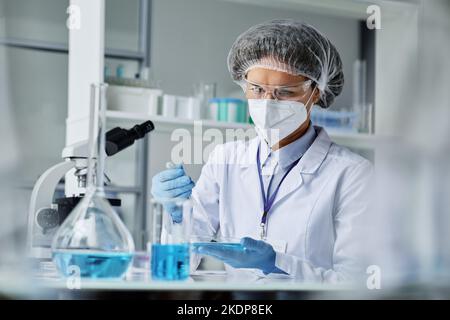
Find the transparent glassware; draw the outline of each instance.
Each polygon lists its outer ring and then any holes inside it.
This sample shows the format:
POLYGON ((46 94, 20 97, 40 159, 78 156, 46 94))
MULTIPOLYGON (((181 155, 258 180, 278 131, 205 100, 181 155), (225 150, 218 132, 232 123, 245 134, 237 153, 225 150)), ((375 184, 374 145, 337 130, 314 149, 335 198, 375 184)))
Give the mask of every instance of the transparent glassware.
POLYGON ((151 276, 153 280, 164 280, 168 281, 179 280, 184 280, 189 277, 190 269, 190 243, 192 216, 192 201, 188 199, 174 198, 176 199, 154 199, 151 201, 152 205, 152 226, 151 243, 149 244, 151 257, 151 276))
POLYGON ((243 251, 245 250, 243 246, 240 242, 241 240, 240 238, 228 237, 219 236, 211 239, 211 237, 201 236, 196 235, 191 237, 191 243, 192 249, 197 250, 201 247, 206 248, 221 248, 233 250, 238 251, 243 251))
POLYGON ((73 210, 61 226, 55 235, 52 242, 52 250, 53 260, 63 276, 78 275, 83 278, 120 278, 124 276, 133 258, 134 243, 130 233, 107 199, 104 190, 105 136, 106 92, 106 85, 102 84, 91 87, 91 113, 95 116, 91 117, 89 137, 89 152, 86 195, 73 210))
POLYGON ((210 100, 216 97, 217 85, 216 83, 210 83, 200 82, 193 85, 193 94, 198 100, 200 104, 201 114, 201 118, 206 119, 213 119, 213 116, 208 108, 210 100))

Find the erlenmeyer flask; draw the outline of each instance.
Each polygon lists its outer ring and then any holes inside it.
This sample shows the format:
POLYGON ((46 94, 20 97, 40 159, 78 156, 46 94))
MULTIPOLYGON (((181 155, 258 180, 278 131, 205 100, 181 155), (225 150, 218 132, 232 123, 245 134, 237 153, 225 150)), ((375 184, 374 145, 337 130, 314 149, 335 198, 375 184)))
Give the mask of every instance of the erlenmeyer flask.
POLYGON ((93 278, 115 278, 122 277, 126 272, 131 261, 134 250, 134 242, 129 232, 106 198, 104 188, 105 136, 105 122, 106 104, 105 95, 106 85, 102 84, 91 87, 91 117, 89 137, 89 148, 88 171, 86 195, 72 211, 55 235, 52 244, 53 261, 64 276, 78 275, 82 277, 93 278))

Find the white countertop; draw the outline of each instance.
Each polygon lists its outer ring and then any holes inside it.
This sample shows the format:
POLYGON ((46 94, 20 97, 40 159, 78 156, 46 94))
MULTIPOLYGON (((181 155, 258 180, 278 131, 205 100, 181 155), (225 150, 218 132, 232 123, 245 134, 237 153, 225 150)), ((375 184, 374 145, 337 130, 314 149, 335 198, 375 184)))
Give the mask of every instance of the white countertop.
MULTIPOLYGON (((216 273, 210 272, 198 272, 185 281, 157 281, 149 279, 140 278, 117 280, 81 279, 79 289, 84 290, 96 290, 149 291, 226 291, 318 291, 341 290, 348 290, 351 288, 340 285, 328 285, 316 283, 308 283, 296 282, 289 279, 253 278, 231 278, 221 272, 216 273)), ((65 279, 42 278, 36 281, 36 285, 50 289, 65 289, 73 283, 65 279)))
POLYGON ((32 290, 40 291, 43 290, 62 290, 71 289, 101 291, 256 291, 260 292, 269 291, 334 291, 351 290, 350 286, 313 283, 307 283, 296 281, 285 276, 269 277, 259 277, 255 274, 249 271, 236 276, 230 276, 224 271, 198 271, 191 275, 187 280, 181 281, 155 281, 150 278, 149 272, 142 270, 133 270, 128 272, 125 278, 120 280, 110 279, 63 278, 53 271, 47 270, 36 275, 18 279, 17 275, 5 274, 0 273, 0 291, 20 294, 32 290))

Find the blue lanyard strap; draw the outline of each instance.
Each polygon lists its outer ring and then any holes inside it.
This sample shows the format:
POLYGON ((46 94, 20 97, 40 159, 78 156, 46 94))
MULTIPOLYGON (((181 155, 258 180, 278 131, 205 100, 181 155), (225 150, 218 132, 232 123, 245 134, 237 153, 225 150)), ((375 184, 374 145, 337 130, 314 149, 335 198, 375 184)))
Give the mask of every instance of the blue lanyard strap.
MULTIPOLYGON (((275 189, 273 193, 270 197, 265 193, 262 175, 261 171, 260 156, 259 157, 260 146, 258 146, 257 159, 258 174, 259 178, 261 192, 263 200, 264 205, 264 209, 261 220, 261 225, 262 229, 261 238, 265 238, 265 226, 267 222, 269 212, 271 209, 281 185, 286 177, 289 173, 298 163, 300 159, 298 159, 292 164, 290 166, 281 179, 278 185, 275 189)), ((269 183, 268 189, 267 191, 269 192, 273 179, 273 175, 269 183)))

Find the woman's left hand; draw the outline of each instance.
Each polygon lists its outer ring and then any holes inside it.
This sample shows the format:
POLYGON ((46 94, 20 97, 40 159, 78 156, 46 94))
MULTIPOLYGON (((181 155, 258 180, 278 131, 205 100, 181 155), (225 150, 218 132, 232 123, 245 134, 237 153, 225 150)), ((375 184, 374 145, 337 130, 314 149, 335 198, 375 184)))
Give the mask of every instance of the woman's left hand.
POLYGON ((200 246, 196 248, 196 252, 198 253, 212 256, 235 268, 249 268, 262 270, 265 274, 274 273, 284 273, 275 266, 275 259, 276 255, 275 251, 271 245, 263 241, 253 239, 248 237, 243 237, 240 242, 243 247, 243 250, 237 250, 234 248, 230 248, 226 246, 200 246))

